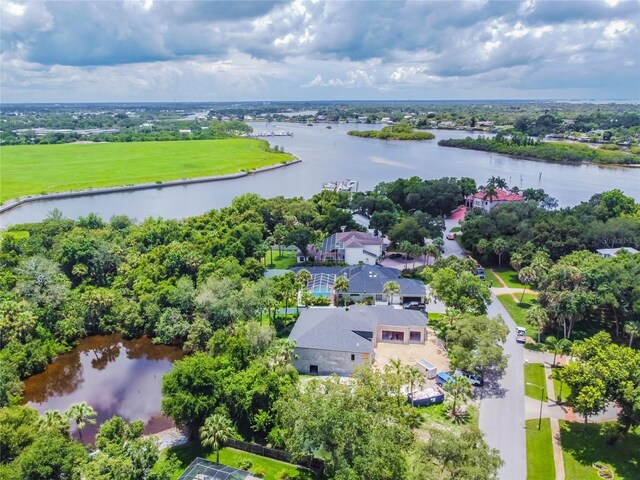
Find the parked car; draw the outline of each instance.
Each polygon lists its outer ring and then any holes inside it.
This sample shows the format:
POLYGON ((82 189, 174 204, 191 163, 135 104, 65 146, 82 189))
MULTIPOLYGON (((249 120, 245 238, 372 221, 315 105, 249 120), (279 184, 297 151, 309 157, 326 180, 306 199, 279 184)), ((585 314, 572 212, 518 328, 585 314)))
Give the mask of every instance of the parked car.
POLYGON ((484 382, 483 378, 481 375, 463 370, 459 370, 455 372, 455 375, 458 375, 466 377, 468 379, 472 386, 476 386, 479 387, 483 386, 484 382))
POLYGON ((435 379, 436 383, 440 387, 446 383, 451 380, 451 376, 444 372, 442 372, 437 374, 435 379))
POLYGON ((400 253, 391 253, 390 255, 389 253, 389 258, 392 259, 397 259, 402 257, 403 255, 400 253))
POLYGON ((455 233, 451 233, 451 232, 447 234, 446 237, 449 240, 455 240, 456 236, 455 233))
POLYGON ((526 343, 526 329, 521 327, 517 327, 516 330, 516 341, 519 343, 526 343))
POLYGON ((410 301, 412 302, 404 303, 402 308, 406 309, 424 311, 426 310, 426 305, 423 303, 415 301, 410 301))

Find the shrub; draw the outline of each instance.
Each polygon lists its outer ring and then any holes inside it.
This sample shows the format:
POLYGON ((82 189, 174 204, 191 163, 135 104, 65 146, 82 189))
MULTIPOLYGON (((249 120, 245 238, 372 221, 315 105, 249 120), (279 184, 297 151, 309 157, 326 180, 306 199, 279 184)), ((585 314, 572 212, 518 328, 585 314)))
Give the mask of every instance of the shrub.
POLYGON ((293 480, 294 478, 289 472, 283 469, 278 472, 276 476, 276 480, 293 480))
POLYGON ((249 459, 241 459, 238 463, 238 468, 241 470, 249 471, 252 467, 253 466, 253 462, 249 459))

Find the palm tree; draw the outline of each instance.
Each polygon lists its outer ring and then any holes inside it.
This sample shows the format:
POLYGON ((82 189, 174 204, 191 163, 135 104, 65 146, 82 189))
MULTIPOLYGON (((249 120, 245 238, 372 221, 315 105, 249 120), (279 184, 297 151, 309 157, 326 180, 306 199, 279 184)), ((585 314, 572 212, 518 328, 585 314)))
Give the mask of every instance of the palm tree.
POLYGON ((491 246, 490 242, 486 239, 482 238, 484 239, 480 239, 476 245, 476 249, 478 253, 483 254, 489 250, 491 246))
POLYGON ((457 408, 458 403, 463 403, 470 398, 472 391, 471 382, 465 377, 459 374, 443 385, 443 389, 453 397, 452 414, 455 418, 458 415, 457 408))
POLYGON ((391 373, 398 376, 398 377, 402 376, 402 375, 404 371, 404 366, 399 358, 397 359, 391 359, 387 365, 385 365, 384 369, 386 373, 391 373))
POLYGON ((427 265, 430 257, 434 257, 434 259, 438 256, 439 252, 438 248, 434 245, 432 244, 428 244, 430 245, 427 245, 422 248, 422 252, 425 256, 423 264, 423 267, 427 265))
POLYGON ((64 413, 58 410, 47 410, 39 419, 38 424, 40 431, 51 431, 58 432, 68 438, 69 432, 69 417, 64 413))
POLYGON ((501 261, 502 255, 506 252, 508 248, 508 244, 507 241, 502 238, 498 238, 493 241, 491 246, 492 246, 493 251, 499 258, 499 266, 501 266, 501 261))
POLYGON ((96 424, 96 411, 86 402, 82 401, 71 405, 65 413, 69 419, 74 421, 76 424, 81 442, 82 442, 82 437, 81 430, 88 424, 96 424))
POLYGON ((410 253, 413 258, 413 264, 412 269, 415 269, 415 264, 416 258, 422 254, 422 252, 423 248, 421 246, 412 244, 410 249, 410 253))
POLYGON ((525 292, 528 285, 536 281, 537 277, 536 271, 532 266, 528 266, 522 268, 518 273, 518 277, 520 281, 524 284, 524 287, 520 299, 519 303, 522 303, 525 292))
POLYGON ((426 379, 424 374, 417 368, 413 366, 407 366, 403 373, 405 380, 409 383, 411 396, 411 406, 414 407, 414 392, 415 388, 423 388, 426 383, 426 379))
MULTIPOLYGON (((343 276, 338 276, 334 284, 334 290, 337 292, 344 292, 348 291, 350 286, 348 278, 347 278, 343 276)), ((341 298, 341 295, 339 295, 339 298, 341 298)))
POLYGON ((216 453, 216 462, 219 463, 219 451, 223 443, 227 441, 234 436, 235 432, 232 422, 228 417, 220 414, 213 414, 206 419, 204 424, 200 429, 201 444, 205 447, 211 446, 216 453))
POLYGON ((296 280, 302 289, 306 288, 307 284, 311 280, 312 276, 310 272, 309 271, 305 269, 301 269, 297 274, 296 276, 296 280))
POLYGON ((524 265, 525 261, 524 257, 521 253, 517 252, 515 252, 511 255, 510 264, 516 271, 519 271, 524 265))
POLYGON ((389 281, 384 284, 383 289, 383 293, 392 295, 391 296, 391 303, 393 303, 394 298, 394 294, 398 293, 399 295, 400 291, 400 287, 398 283, 394 281, 389 281))
POLYGON ((398 247, 399 251, 405 254, 405 260, 407 260, 412 248, 412 244, 408 241, 405 240, 401 241, 398 247))
POLYGON ((483 200, 491 202, 493 198, 497 198, 497 190, 495 185, 491 183, 490 183, 484 188, 483 193, 483 200))
POLYGON ((629 343, 629 347, 631 347, 633 342, 634 338, 635 337, 640 335, 640 321, 630 321, 624 325, 624 330, 630 337, 629 343))
POLYGON ((554 353, 553 366, 556 367, 556 358, 558 353, 565 354, 569 353, 572 342, 569 340, 564 338, 562 339, 556 339, 556 337, 550 336, 546 338, 546 343, 552 348, 554 353))
POLYGON ((548 323, 549 319, 545 309, 538 304, 536 304, 527 311, 525 317, 526 322, 531 324, 535 326, 537 331, 538 344, 540 342, 540 335, 544 328, 548 323))

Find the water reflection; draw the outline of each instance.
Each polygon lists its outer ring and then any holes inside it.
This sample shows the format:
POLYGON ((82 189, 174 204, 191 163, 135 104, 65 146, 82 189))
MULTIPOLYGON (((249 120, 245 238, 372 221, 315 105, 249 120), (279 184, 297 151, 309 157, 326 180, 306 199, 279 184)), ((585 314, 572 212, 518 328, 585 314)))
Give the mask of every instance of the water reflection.
POLYGON ((41 412, 52 409, 64 410, 74 403, 86 400, 97 412, 97 425, 88 425, 83 431, 83 440, 93 442, 100 424, 114 415, 118 415, 129 421, 141 419, 146 422, 145 433, 153 433, 169 427, 172 422, 160 414, 162 374, 170 371, 172 362, 182 357, 182 352, 174 347, 155 345, 146 337, 133 340, 124 340, 118 335, 92 337, 82 340, 76 349, 60 356, 43 372, 26 379, 24 401, 41 412))

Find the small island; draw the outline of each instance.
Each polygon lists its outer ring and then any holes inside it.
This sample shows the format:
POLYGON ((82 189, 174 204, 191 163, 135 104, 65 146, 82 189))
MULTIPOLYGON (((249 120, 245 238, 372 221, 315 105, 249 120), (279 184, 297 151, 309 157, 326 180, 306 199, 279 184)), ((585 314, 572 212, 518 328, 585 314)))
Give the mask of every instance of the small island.
POLYGON ((430 140, 436 138, 431 132, 415 131, 411 125, 402 124, 400 125, 382 127, 382 130, 369 130, 361 131, 355 130, 347 131, 348 135, 369 138, 373 138, 385 140, 430 140))
POLYGON ((499 134, 492 138, 485 137, 441 140, 437 144, 443 146, 499 153, 521 158, 536 159, 555 162, 580 163, 591 163, 611 165, 623 165, 640 164, 640 155, 636 146, 628 150, 623 150, 616 145, 610 145, 606 144, 596 148, 585 144, 573 143, 540 141, 521 134, 503 135, 499 134))

